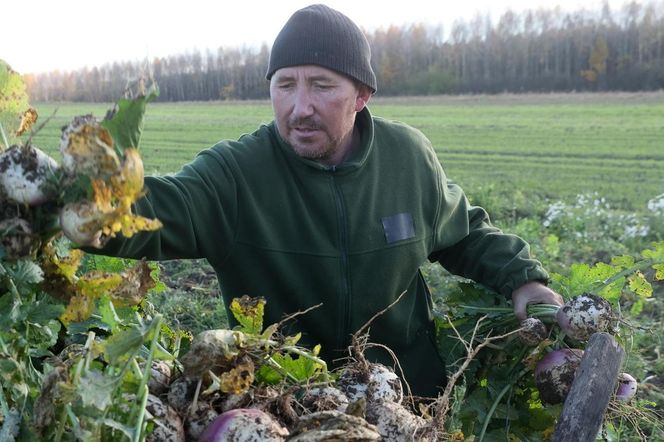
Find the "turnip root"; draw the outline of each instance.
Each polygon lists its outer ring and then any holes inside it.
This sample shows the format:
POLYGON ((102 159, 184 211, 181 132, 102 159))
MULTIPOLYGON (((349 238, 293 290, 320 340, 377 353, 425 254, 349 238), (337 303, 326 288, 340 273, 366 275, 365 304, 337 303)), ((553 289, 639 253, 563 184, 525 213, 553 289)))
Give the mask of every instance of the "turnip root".
POLYGON ((283 441, 289 434, 288 430, 284 428, 270 415, 260 410, 259 409, 237 409, 228 411, 218 416, 206 429, 200 438, 200 442, 218 442, 231 441, 238 442, 283 441))
POLYGON ((543 322, 536 318, 530 317, 520 322, 521 329, 518 334, 518 337, 521 341, 530 346, 536 346, 546 338, 547 334, 547 329, 543 322))
POLYGON ((59 218, 60 226, 65 236, 75 243, 83 245, 97 245, 103 225, 103 219, 104 215, 93 202, 84 201, 66 204, 60 212, 59 218))
POLYGON ((637 390, 637 382, 635 378, 631 375, 627 373, 620 373, 618 377, 618 386, 615 395, 616 399, 620 401, 627 402, 636 394, 637 390))
POLYGON ((610 303, 605 299, 599 296, 589 293, 584 293, 584 295, 576 296, 568 301, 560 308, 556 314, 556 320, 565 334, 573 338, 582 341, 586 341, 594 332, 609 332, 613 330, 615 319, 610 303))
POLYGON ((146 442, 160 442, 164 441, 175 442, 185 442, 185 437, 184 428, 181 420, 176 411, 171 407, 165 404, 156 396, 149 394, 146 409, 151 416, 154 424, 153 430, 146 438, 146 442))
POLYGON ((89 115, 75 117, 70 125, 64 128, 61 137, 60 148, 63 158, 62 165, 66 174, 71 176, 84 175, 93 178, 107 178, 120 172, 120 161, 113 147, 113 140, 108 130, 101 126, 94 116, 89 115))
POLYGON ((0 154, 0 195, 4 194, 9 199, 21 204, 26 204, 32 206, 40 205, 49 200, 52 196, 47 190, 46 182, 58 168, 56 161, 41 150, 30 145, 22 146, 14 145, 0 154))
POLYGON ((189 350, 181 360, 184 368, 184 374, 191 376, 199 376, 210 370, 217 373, 217 369, 226 367, 239 353, 238 343, 242 338, 241 332, 224 329, 204 331, 197 335, 192 342, 189 350))
POLYGON ((153 361, 151 367, 151 374, 148 383, 148 388, 151 393, 158 396, 168 391, 171 378, 171 367, 164 361, 153 361))
POLYGON ((351 403, 365 397, 368 402, 379 400, 386 400, 401 404, 403 397, 403 387, 399 378, 392 370, 382 364, 374 363, 369 363, 366 372, 362 364, 346 366, 342 371, 338 383, 340 390, 345 393, 351 403))
POLYGON ((368 442, 381 440, 381 436, 376 427, 370 424, 364 418, 349 415, 333 410, 328 410, 305 415, 300 417, 292 432, 289 442, 337 442, 341 441, 358 442, 368 442))
POLYGON ((535 382, 540 394, 540 398, 545 402, 552 404, 563 402, 569 392, 582 357, 583 351, 579 349, 563 349, 553 351, 544 356, 537 364, 535 370, 535 382))
POLYGON ((335 410, 341 412, 345 412, 348 405, 349 401, 345 394, 337 388, 329 386, 324 387, 315 387, 307 390, 300 401, 303 407, 310 412, 335 410))
POLYGON ((196 410, 190 411, 185 420, 185 429, 186 439, 189 441, 198 441, 205 430, 219 415, 208 402, 199 401, 197 404, 196 410))
POLYGON ((426 421, 422 418, 413 414, 400 404, 387 400, 376 400, 367 404, 366 416, 366 420, 377 427, 378 431, 385 440, 397 442, 423 441, 428 440, 422 436, 418 436, 418 432, 425 427, 426 421))
POLYGON ((185 376, 181 376, 171 382, 167 396, 169 405, 179 412, 182 413, 186 413, 190 405, 193 400, 198 382, 198 380, 193 378, 189 378, 185 376))

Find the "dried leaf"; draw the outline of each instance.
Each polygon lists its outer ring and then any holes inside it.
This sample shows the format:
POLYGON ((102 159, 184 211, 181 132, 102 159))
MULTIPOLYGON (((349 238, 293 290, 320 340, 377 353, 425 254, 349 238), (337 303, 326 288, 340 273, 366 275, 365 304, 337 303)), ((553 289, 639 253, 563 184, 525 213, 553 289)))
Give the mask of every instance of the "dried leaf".
POLYGON ((221 379, 220 388, 222 392, 239 395, 247 391, 250 387, 254 380, 255 367, 251 359, 246 356, 237 366, 221 374, 220 379, 221 379))
POLYGON ((16 135, 19 136, 23 134, 31 128, 38 119, 38 115, 36 110, 31 107, 22 114, 20 123, 19 127, 16 131, 16 135))

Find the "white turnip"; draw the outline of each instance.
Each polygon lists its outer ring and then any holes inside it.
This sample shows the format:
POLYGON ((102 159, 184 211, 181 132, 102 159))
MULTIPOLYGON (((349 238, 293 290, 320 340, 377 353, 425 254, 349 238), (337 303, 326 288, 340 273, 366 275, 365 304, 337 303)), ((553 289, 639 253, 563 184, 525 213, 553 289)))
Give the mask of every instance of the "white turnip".
POLYGON ((239 353, 238 343, 242 340, 242 333, 238 331, 234 331, 225 329, 218 329, 214 330, 206 330, 197 335, 192 342, 189 350, 181 360, 184 368, 184 373, 189 376, 199 376, 210 370, 217 371, 226 367, 239 353))
POLYGON ((289 434, 288 430, 280 425, 272 416, 258 409, 248 408, 250 409, 236 409, 228 411, 220 415, 208 426, 199 439, 200 442, 216 442, 231 441, 238 442, 283 441, 289 434))
POLYGON ((84 201, 73 203, 68 203, 61 209, 59 217, 60 226, 66 237, 76 244, 85 245, 92 245, 99 241, 100 230, 103 226, 103 219, 104 215, 94 202, 84 201))
POLYGON ((542 400, 550 404, 555 404, 563 401, 569 392, 582 357, 583 351, 579 349, 561 349, 552 351, 543 357, 537 364, 535 370, 535 382, 542 400))
POLYGON ((367 404, 366 417, 366 421, 376 426, 384 440, 396 442, 423 441, 427 440, 427 438, 417 433, 425 427, 426 422, 423 418, 412 413, 400 404, 387 400, 376 400, 367 404))
POLYGON ((565 334, 573 338, 582 341, 586 341, 594 332, 612 332, 615 322, 615 317, 612 311, 610 303, 606 299, 590 293, 586 293, 582 295, 576 296, 565 303, 556 313, 556 320, 565 334))
POLYGON ((530 346, 536 346, 547 337, 547 330, 545 324, 537 318, 530 317, 520 322, 520 327, 522 329, 518 332, 518 337, 521 341, 530 346))
POLYGON ((120 168, 120 161, 113 147, 113 140, 108 130, 101 126, 94 116, 89 115, 75 117, 71 123, 63 129, 60 144, 60 150, 62 154, 62 166, 66 174, 71 176, 82 175, 92 178, 107 178, 119 172, 120 168))
POLYGON ((294 427, 288 440, 290 442, 366 442, 382 440, 381 436, 376 427, 370 424, 364 419, 360 417, 339 412, 335 410, 327 410, 304 415, 299 418, 294 427))
POLYGON ((635 378, 631 375, 627 373, 620 373, 618 377, 618 384, 615 395, 616 399, 620 401, 627 402, 636 394, 637 390, 637 382, 635 378))
POLYGON ((333 410, 344 412, 349 404, 349 400, 343 392, 337 388, 329 386, 317 387, 309 389, 305 392, 300 401, 303 407, 309 412, 313 412, 333 410))
POLYGON ((186 439, 190 441, 198 441, 206 428, 220 415, 208 402, 198 401, 196 409, 189 412, 186 417, 185 422, 185 429, 186 439))
POLYGON ((362 364, 346 366, 342 371, 338 383, 339 390, 343 391, 351 402, 364 398, 369 402, 377 400, 386 400, 401 404, 403 397, 403 387, 401 381, 394 371, 381 364, 375 363, 369 363, 367 371, 362 364))
POLYGON ((0 200, 2 193, 9 199, 18 203, 32 206, 41 205, 54 195, 48 191, 46 184, 58 168, 56 161, 41 150, 30 145, 22 146, 14 145, 0 154, 0 200))
POLYGON ((164 441, 175 442, 185 442, 185 436, 184 427, 180 418, 176 411, 171 407, 163 403, 159 397, 149 394, 146 409, 150 415, 151 419, 154 424, 153 430, 146 438, 146 442, 160 442, 164 441))

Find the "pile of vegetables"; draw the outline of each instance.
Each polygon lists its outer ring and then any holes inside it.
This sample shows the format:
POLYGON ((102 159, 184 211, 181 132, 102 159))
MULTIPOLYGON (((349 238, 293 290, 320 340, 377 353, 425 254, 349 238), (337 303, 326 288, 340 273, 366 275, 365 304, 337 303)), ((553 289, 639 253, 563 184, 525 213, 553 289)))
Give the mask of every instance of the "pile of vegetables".
MULTIPOLYGON (((299 345, 300 335, 282 335, 282 324, 303 312, 296 312, 278 324, 264 324, 265 299, 245 297, 233 300, 230 310, 240 325, 234 329, 209 329, 195 336, 169 327, 163 317, 144 299, 147 291, 159 289, 158 268, 147 263, 119 260, 98 269, 98 260, 82 253, 75 245, 100 245, 120 233, 128 238, 139 231, 159 229, 161 223, 131 214, 131 205, 143 194, 143 169, 139 151, 145 106, 158 92, 140 85, 100 120, 91 115, 76 116, 62 131, 59 162, 31 143, 38 115, 28 104, 20 77, 0 61, 0 233, 0 440, 263 441, 352 441, 465 440, 504 440, 508 437, 542 438, 552 429, 588 338, 597 330, 616 334, 623 342, 626 331, 618 300, 626 290, 633 295, 631 309, 636 312, 653 290, 641 270, 653 269, 657 280, 664 279, 664 243, 644 251, 640 260, 619 256, 609 265, 572 267, 569 277, 555 276, 553 287, 567 298, 566 306, 533 305, 526 321, 518 323, 508 302, 475 284, 463 283, 444 300, 448 310, 437 316, 439 345, 449 364, 449 385, 433 402, 412 397, 396 369, 368 361, 363 355, 370 338, 364 326, 354 334, 346 365, 330 372, 317 347, 309 349, 299 345)), ((616 387, 615 403, 630 407, 638 386, 633 376, 623 372, 616 387)))

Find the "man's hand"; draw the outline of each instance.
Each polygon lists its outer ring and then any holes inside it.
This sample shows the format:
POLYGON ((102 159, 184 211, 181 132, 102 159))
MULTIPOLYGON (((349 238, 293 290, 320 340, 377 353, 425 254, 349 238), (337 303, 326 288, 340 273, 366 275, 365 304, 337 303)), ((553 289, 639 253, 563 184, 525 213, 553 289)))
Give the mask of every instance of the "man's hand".
POLYGON ((523 285, 512 292, 512 297, 514 312, 517 319, 522 320, 527 319, 527 305, 532 304, 553 304, 562 306, 564 304, 563 297, 546 286, 539 282, 532 281, 523 285))

